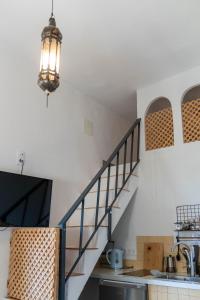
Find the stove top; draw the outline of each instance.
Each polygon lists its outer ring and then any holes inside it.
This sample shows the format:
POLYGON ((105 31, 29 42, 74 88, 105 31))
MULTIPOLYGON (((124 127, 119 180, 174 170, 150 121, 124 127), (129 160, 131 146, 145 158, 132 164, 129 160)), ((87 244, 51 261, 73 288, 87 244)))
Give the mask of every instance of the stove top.
POLYGON ((139 270, 127 272, 121 274, 121 275, 132 276, 139 277, 143 277, 151 275, 150 271, 145 269, 141 269, 143 270, 139 270))

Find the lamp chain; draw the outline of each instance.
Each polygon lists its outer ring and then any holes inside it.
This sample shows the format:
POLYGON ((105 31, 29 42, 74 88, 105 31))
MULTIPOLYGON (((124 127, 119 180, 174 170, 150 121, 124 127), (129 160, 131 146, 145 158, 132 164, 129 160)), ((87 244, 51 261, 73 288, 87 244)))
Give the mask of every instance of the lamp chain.
POLYGON ((46 106, 48 109, 49 96, 50 93, 48 91, 46 94, 46 106))
POLYGON ((54 15, 54 0, 52 0, 52 6, 51 13, 51 17, 55 16, 54 15))

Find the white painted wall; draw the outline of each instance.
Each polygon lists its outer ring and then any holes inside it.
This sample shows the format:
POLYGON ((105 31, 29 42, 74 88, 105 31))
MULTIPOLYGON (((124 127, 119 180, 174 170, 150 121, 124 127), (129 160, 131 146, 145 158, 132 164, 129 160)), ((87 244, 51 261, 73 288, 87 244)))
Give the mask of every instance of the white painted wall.
POLYGON ((117 245, 127 248, 127 258, 135 258, 135 236, 140 235, 172 235, 174 228, 173 224, 176 220, 176 206, 184 204, 193 204, 200 203, 200 142, 195 142, 187 144, 183 144, 181 109, 181 100, 185 91, 189 88, 200 83, 200 67, 188 71, 162 81, 142 89, 138 90, 138 117, 142 117, 141 136, 141 161, 139 169, 139 187, 137 195, 135 199, 127 213, 126 217, 122 219, 114 236, 117 240, 117 245), (163 149, 149 151, 145 151, 144 128, 144 120, 145 112, 152 100, 161 96, 167 97, 171 101, 174 119, 175 146, 163 149))
MULTIPOLYGON (((4 56, 0 58, 0 64, 3 70, 0 75, 0 139, 1 143, 0 152, 0 170, 19 172, 18 167, 16 165, 16 151, 23 150, 26 154, 26 161, 24 173, 30 175, 52 178, 54 182, 51 218, 51 225, 56 224, 66 211, 69 206, 74 202, 81 191, 98 170, 103 160, 109 157, 114 147, 119 141, 129 126, 129 122, 123 119, 105 107, 86 96, 68 85, 62 83, 58 91, 50 97, 48 110, 45 105, 45 95, 37 86, 38 62, 29 61, 25 56, 23 62, 18 60, 17 53, 4 51, 4 56), (85 117, 93 122, 94 130, 94 136, 88 136, 84 134, 84 121, 85 117)), ((0 232, 0 298, 6 295, 6 285, 8 264, 9 242, 9 231, 4 232, 0 232)))

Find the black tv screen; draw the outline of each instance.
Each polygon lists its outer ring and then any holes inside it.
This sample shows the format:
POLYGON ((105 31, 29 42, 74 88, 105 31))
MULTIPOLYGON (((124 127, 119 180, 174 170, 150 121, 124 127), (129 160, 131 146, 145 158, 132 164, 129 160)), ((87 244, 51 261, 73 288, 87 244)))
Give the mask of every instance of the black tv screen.
POLYGON ((28 176, 4 172, 0 172, 0 226, 7 227, 11 226, 16 227, 49 227, 49 221, 51 200, 52 184, 52 180, 28 176))

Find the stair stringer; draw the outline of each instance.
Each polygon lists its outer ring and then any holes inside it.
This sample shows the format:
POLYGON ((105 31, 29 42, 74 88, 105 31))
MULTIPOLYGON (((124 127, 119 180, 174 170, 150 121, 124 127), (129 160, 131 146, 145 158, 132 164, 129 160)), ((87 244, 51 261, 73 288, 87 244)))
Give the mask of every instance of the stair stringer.
MULTIPOLYGON (((79 297, 94 268, 108 241, 107 234, 107 228, 101 228, 97 231, 96 235, 100 234, 98 237, 98 249, 92 252, 86 252, 84 260, 84 270, 83 275, 74 277, 70 277, 66 285, 65 292, 65 300, 78 300, 79 297)), ((119 210, 114 212, 116 214, 113 219, 112 228, 112 233, 123 215, 131 200, 133 199, 138 187, 138 176, 130 176, 130 177, 127 183, 129 191, 129 193, 122 191, 119 198, 120 208, 119 210)))

